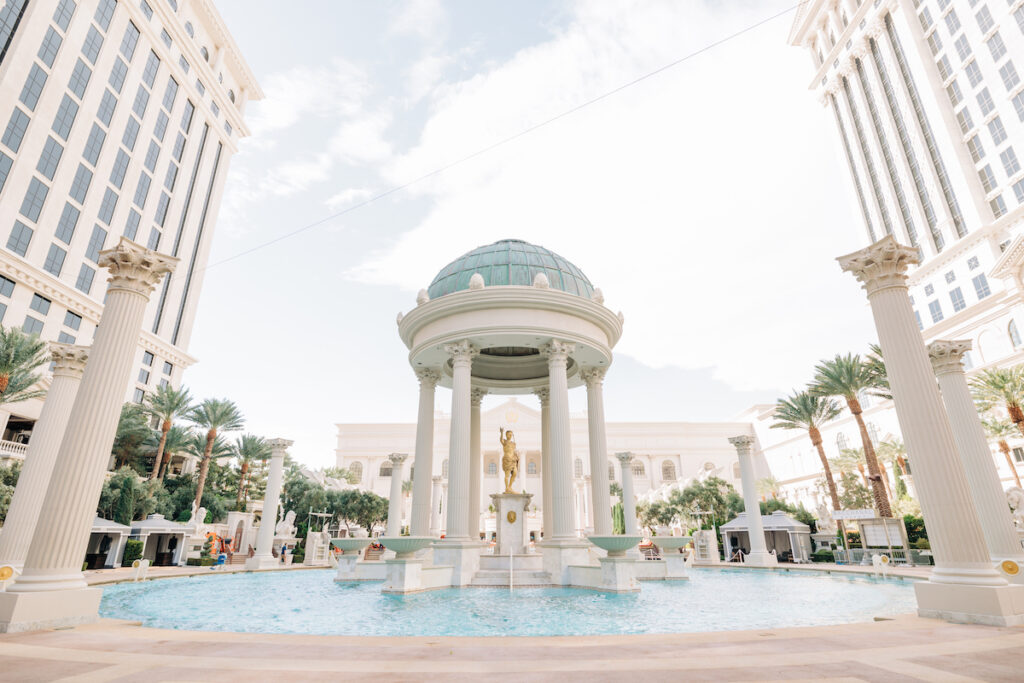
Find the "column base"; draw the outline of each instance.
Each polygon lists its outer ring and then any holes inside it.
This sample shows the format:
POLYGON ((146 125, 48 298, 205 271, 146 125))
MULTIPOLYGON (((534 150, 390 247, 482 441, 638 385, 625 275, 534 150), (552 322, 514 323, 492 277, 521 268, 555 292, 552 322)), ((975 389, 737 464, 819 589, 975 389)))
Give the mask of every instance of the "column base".
POLYGON ((962 584, 938 583, 929 580, 914 583, 919 616, 940 619, 957 623, 970 623, 997 626, 1024 626, 1024 586, 1016 585, 990 586, 974 586, 962 584))
POLYGON ((744 556, 743 560, 743 564, 748 566, 763 567, 774 567, 778 565, 777 555, 769 552, 753 552, 744 556))
POLYGON ((337 572, 335 576, 334 581, 338 582, 359 580, 356 574, 357 565, 361 557, 361 553, 355 553, 351 554, 343 554, 337 557, 337 572))
POLYGON ((438 567, 452 567, 451 586, 458 587, 469 585, 480 568, 480 557, 482 546, 480 542, 471 540, 453 541, 442 540, 433 545, 433 566, 438 567))
POLYGON ((246 570, 265 570, 276 569, 286 566, 281 562, 280 558, 276 558, 271 555, 257 555, 246 560, 245 565, 246 570))
POLYGON ((601 584, 600 589, 604 591, 621 593, 630 592, 638 592, 640 588, 636 575, 636 567, 637 561, 628 557, 605 557, 599 559, 601 571, 601 584))
POLYGON ((590 554, 591 542, 573 539, 559 540, 553 540, 540 543, 543 560, 543 568, 552 578, 555 584, 562 585, 571 585, 570 566, 579 566, 592 565, 590 554))
POLYGON ((12 633, 75 626, 97 621, 102 589, 98 588, 84 588, 75 590, 61 590, 20 593, 0 592, 0 633, 12 633))
POLYGON ((687 556, 680 553, 667 553, 663 555, 663 560, 665 564, 665 579, 677 580, 689 578, 687 568, 687 556))

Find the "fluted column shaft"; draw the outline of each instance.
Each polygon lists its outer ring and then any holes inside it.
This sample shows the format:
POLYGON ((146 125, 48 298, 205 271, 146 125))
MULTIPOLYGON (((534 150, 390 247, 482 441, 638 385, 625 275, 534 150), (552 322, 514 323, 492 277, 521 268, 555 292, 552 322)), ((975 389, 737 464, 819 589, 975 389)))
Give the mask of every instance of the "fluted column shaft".
POLYGON ((0 536, 0 565, 9 564, 20 570, 24 564, 62 440, 79 386, 88 355, 88 347, 51 343, 50 347, 52 359, 56 364, 39 419, 35 423, 16 488, 0 536))
POLYGON ((549 437, 551 449, 552 540, 566 540, 575 538, 573 530, 573 495, 571 433, 569 408, 567 367, 569 354, 574 350, 574 344, 552 341, 543 349, 548 358, 551 424, 549 437))
POLYGON ((553 532, 552 508, 551 457, 550 430, 551 415, 550 408, 550 391, 546 388, 534 390, 541 402, 541 461, 542 495, 542 518, 543 534, 545 539, 550 538, 553 532))
POLYGON ((467 341, 446 345, 446 351, 451 355, 453 363, 452 399, 448 485, 447 529, 446 540, 457 541, 469 541, 468 524, 470 484, 470 473, 471 371, 472 359, 478 352, 467 341))
POLYGON ((104 307, 79 388, 71 410, 43 502, 22 575, 9 590, 16 592, 77 589, 86 587, 81 568, 104 479, 126 390, 130 382, 132 367, 146 306, 154 287, 177 264, 177 259, 157 254, 123 238, 117 246, 100 254, 99 266, 109 269, 111 273, 104 307))
POLYGON ((414 536, 436 535, 433 530, 431 506, 432 499, 431 482, 433 467, 434 408, 436 386, 441 374, 433 369, 421 369, 416 372, 420 385, 419 405, 413 468, 413 482, 412 507, 410 525, 410 534, 414 536))
POLYGON ((616 453, 616 458, 620 461, 621 473, 622 502, 624 514, 625 535, 630 536, 639 535, 632 467, 633 456, 631 452, 616 453))
POLYGON ((1006 585, 992 566, 982 530, 926 349, 914 317, 906 282, 906 267, 917 262, 916 249, 897 244, 890 235, 869 247, 838 259, 842 268, 852 273, 864 286, 870 304, 902 434, 914 466, 914 480, 928 532, 935 565, 930 581, 934 583, 953 583, 983 585, 1006 585))
POLYGON ((481 443, 481 403, 486 390, 475 388, 471 392, 470 441, 469 494, 468 531, 470 539, 476 540, 480 538, 482 460, 481 443))
POLYGON ((442 480, 442 476, 434 476, 432 479, 432 489, 429 531, 429 535, 435 537, 440 536, 441 524, 441 510, 442 480))
MULTIPOLYGON (((585 526, 595 530, 596 535, 595 518, 593 496, 592 476, 584 476, 584 487, 585 503, 587 515, 585 526)), ((609 527, 608 534, 611 534, 610 519, 610 509, 609 511, 609 527)))
POLYGON ((767 552, 763 526, 751 452, 753 438, 748 436, 739 436, 728 439, 736 448, 741 474, 741 482, 750 543, 750 554, 762 554, 767 552))
POLYGON ((961 359, 971 346, 971 341, 935 341, 927 347, 934 371, 937 377, 953 434, 991 559, 999 561, 1009 559, 1024 563, 1024 551, 1018 538, 1005 496, 979 416, 970 393, 961 359))
POLYGON ((388 511, 388 517, 385 534, 389 537, 396 537, 401 535, 401 515, 403 472, 403 464, 407 457, 407 454, 392 453, 388 457, 392 465, 388 511))
POLYGON ((603 380, 606 370, 597 368, 589 368, 582 373, 586 383, 588 403, 588 419, 590 466, 590 488, 593 505, 592 515, 595 535, 601 536, 612 534, 610 498, 610 483, 608 478, 606 429, 603 402, 603 380))
POLYGON ((271 450, 268 474, 261 520, 257 538, 257 545, 253 559, 259 560, 273 557, 273 545, 277 522, 283 479, 284 459, 287 448, 294 442, 284 439, 272 439, 267 442, 271 450))

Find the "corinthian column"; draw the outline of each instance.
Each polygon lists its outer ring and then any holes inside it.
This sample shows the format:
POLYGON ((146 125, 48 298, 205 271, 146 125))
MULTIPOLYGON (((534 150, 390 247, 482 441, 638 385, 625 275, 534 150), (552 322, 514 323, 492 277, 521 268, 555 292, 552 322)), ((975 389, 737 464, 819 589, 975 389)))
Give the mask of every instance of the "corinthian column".
POLYGON ((469 540, 468 524, 470 484, 469 486, 471 407, 471 370, 472 360, 479 352, 467 341, 445 345, 445 351, 451 356, 453 369, 451 422, 449 464, 449 476, 446 541, 463 542, 469 540))
POLYGON ((1024 581, 1024 551, 1021 547, 984 431, 968 387, 962 363, 963 354, 971 349, 970 340, 953 341, 937 340, 928 345, 929 356, 938 381, 956 444, 992 563, 1001 567, 1015 582, 1024 581))
POLYGON ((914 466, 915 483, 929 535, 935 566, 929 580, 915 584, 920 615, 1005 625, 1024 622, 1024 586, 1009 586, 993 567, 950 426, 922 337, 915 322, 906 283, 908 266, 917 262, 916 249, 899 245, 890 235, 869 247, 837 259, 842 269, 850 272, 863 284, 870 304, 903 437, 914 466))
POLYGON ((603 381, 606 369, 593 367, 582 370, 581 375, 586 384, 588 401, 588 420, 590 463, 590 488, 593 504, 592 514, 593 518, 594 534, 598 536, 611 535, 612 527, 607 460, 607 449, 605 419, 603 405, 603 381))
POLYGON ((442 476, 434 476, 432 479, 432 489, 430 516, 429 535, 435 537, 440 536, 441 524, 441 516, 440 512, 442 501, 442 476))
POLYGON ((401 509, 403 474, 403 463, 408 458, 407 454, 393 453, 387 456, 392 465, 391 474, 389 506, 385 536, 392 537, 397 537, 401 535, 401 509))
MULTIPOLYGON (((754 469, 751 453, 751 448, 754 440, 752 436, 742 435, 728 439, 736 449, 741 472, 741 480, 750 546, 750 551, 744 559, 744 563, 756 566, 769 566, 777 564, 777 559, 775 555, 767 551, 755 480, 754 469)), ((726 551, 727 557, 731 549, 727 548, 726 551)))
POLYGON ((634 457, 632 452, 622 452, 614 454, 620 463, 621 471, 622 502, 624 515, 625 535, 630 536, 635 536, 639 535, 638 523, 636 511, 636 499, 634 491, 632 465, 634 457))
POLYGON ((415 371, 420 384, 419 404, 413 470, 413 486, 410 531, 411 536, 438 535, 433 528, 431 506, 431 480, 433 468, 434 404, 436 386, 440 378, 440 372, 435 369, 426 368, 415 371))
POLYGON ((35 423, 16 488, 0 536, 0 565, 9 564, 21 570, 25 560, 62 439, 88 356, 88 347, 54 343, 50 342, 51 356, 55 364, 51 385, 47 393, 39 419, 35 423))
POLYGON ((482 466, 481 439, 481 402, 487 391, 481 388, 472 388, 471 394, 470 445, 469 494, 468 530, 469 536, 472 540, 480 540, 481 488, 482 466))
POLYGON ((551 537, 553 525, 552 516, 551 462, 550 429, 551 414, 550 409, 550 392, 548 388, 540 388, 533 390, 540 400, 541 406, 541 468, 542 490, 542 526, 544 541, 551 537))
POLYGON ((179 260, 144 248, 123 237, 114 248, 100 252, 99 265, 111 271, 105 303, 79 388, 70 413, 21 577, 7 591, 18 593, 79 589, 87 587, 81 569, 126 390, 131 379, 132 365, 149 296, 162 277, 173 270, 179 260))
POLYGON ((292 445, 293 441, 278 438, 268 440, 267 444, 271 451, 270 461, 261 519, 254 556, 246 560, 246 569, 272 568, 277 566, 278 560, 272 555, 283 481, 284 458, 288 447, 292 445))
POLYGON ((568 396, 567 368, 569 355, 575 348, 575 344, 554 340, 542 349, 548 360, 551 422, 550 428, 552 509, 552 540, 571 540, 575 538, 573 530, 573 498, 571 432, 568 396))

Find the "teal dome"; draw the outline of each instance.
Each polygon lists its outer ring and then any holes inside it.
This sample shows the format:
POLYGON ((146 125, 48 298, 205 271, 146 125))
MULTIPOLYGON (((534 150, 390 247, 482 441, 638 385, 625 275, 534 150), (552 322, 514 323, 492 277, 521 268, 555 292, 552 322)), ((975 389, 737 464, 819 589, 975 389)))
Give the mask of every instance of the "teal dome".
POLYGON ((486 286, 531 286, 537 273, 545 273, 552 288, 590 299, 594 289, 588 278, 571 262, 543 247, 515 239, 505 239, 470 251, 453 261, 439 272, 428 288, 428 295, 432 299, 455 292, 469 289, 470 279, 474 273, 480 273, 486 286))

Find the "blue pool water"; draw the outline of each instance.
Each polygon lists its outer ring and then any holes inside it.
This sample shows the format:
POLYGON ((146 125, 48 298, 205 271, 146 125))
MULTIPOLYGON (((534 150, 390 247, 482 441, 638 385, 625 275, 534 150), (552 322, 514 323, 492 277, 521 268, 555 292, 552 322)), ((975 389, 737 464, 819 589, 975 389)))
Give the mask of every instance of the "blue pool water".
POLYGON ((140 620, 147 626, 180 629, 246 632, 398 636, 534 636, 668 633, 824 625, 862 621, 916 611, 912 583, 895 580, 838 577, 822 574, 694 569, 688 582, 644 582, 640 593, 613 595, 578 589, 449 589, 404 596, 382 595, 379 583, 335 584, 332 570, 315 570, 214 575, 105 586, 100 613, 104 617, 140 620))

